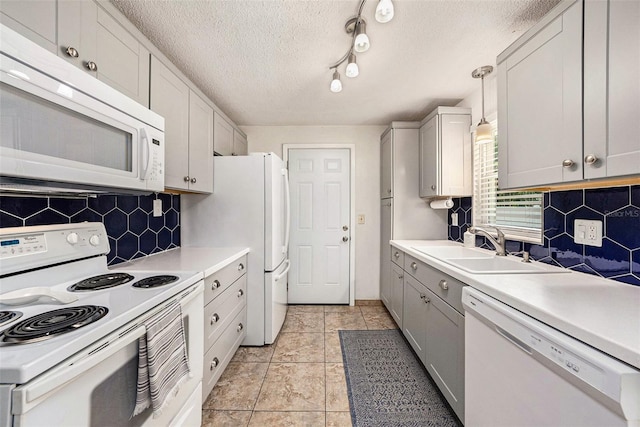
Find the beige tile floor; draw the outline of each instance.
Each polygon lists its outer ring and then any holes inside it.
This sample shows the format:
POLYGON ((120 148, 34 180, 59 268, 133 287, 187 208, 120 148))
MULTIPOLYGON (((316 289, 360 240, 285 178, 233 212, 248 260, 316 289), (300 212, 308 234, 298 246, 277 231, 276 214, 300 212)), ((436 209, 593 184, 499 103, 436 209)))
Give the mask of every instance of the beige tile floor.
POLYGON ((381 305, 333 306, 298 306, 289 306, 287 317, 277 340, 273 345, 261 347, 243 347, 239 349, 203 405, 203 414, 202 426, 211 427, 233 426, 351 426, 347 391, 338 331, 346 329, 392 329, 397 327, 387 310, 381 305))

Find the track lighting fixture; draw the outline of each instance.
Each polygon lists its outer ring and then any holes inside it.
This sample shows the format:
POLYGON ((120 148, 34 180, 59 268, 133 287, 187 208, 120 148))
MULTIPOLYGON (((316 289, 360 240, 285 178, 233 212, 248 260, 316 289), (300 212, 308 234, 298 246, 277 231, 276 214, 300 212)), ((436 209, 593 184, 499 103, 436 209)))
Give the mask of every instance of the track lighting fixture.
MULTIPOLYGON (((356 62, 356 57, 355 53, 362 53, 367 51, 370 46, 370 41, 366 31, 366 21, 362 17, 362 13, 366 0, 360 0, 356 16, 349 18, 345 25, 345 30, 352 38, 349 48, 343 57, 328 68, 333 72, 330 90, 335 93, 340 92, 342 89, 338 67, 345 62, 348 62, 344 73, 350 78, 356 78, 359 74, 359 68, 356 62)), ((376 21, 383 23, 389 22, 394 17, 394 9, 392 0, 378 0, 378 4, 376 8, 375 17, 376 21)))
POLYGON ((485 144, 494 141, 493 131, 490 123, 487 122, 485 118, 484 103, 484 77, 493 71, 493 67, 489 65, 476 68, 472 73, 472 78, 480 78, 482 82, 482 117, 475 130, 475 144, 485 144))

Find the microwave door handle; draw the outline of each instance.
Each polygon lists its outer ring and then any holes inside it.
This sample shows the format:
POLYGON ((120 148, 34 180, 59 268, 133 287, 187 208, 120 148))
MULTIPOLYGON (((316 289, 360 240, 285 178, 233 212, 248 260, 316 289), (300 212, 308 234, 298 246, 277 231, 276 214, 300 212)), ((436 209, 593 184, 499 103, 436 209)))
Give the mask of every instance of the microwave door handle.
POLYGON ((282 169, 282 174, 284 178, 285 190, 285 203, 286 219, 284 239, 284 245, 281 251, 286 254, 289 248, 290 229, 291 217, 290 194, 289 177, 288 170, 285 168, 282 169))
POLYGON ((141 128, 140 131, 141 151, 142 151, 141 155, 142 159, 140 163, 141 167, 140 179, 143 180, 146 178, 147 173, 149 169, 151 158, 150 154, 151 146, 150 138, 148 137, 147 132, 145 128, 141 128))
POLYGON ((130 344, 137 342, 138 339, 146 334, 146 327, 142 325, 120 338, 116 338, 113 342, 107 344, 104 348, 100 349, 100 345, 105 345, 104 341, 92 350, 58 368, 51 371, 40 379, 36 380, 26 387, 26 401, 32 401, 76 378, 86 371, 97 365, 130 344), (92 355, 91 351, 96 351, 92 355))

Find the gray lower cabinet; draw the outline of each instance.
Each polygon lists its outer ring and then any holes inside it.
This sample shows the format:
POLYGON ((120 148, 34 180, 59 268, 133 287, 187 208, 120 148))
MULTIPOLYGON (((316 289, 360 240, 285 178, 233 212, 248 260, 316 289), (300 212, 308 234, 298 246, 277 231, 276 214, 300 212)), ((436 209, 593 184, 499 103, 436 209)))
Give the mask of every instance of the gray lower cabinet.
MULTIPOLYGON (((464 317, 460 300, 463 283, 428 265, 408 255, 403 254, 404 261, 403 276, 403 293, 402 330, 407 339, 446 399, 462 422, 464 422, 464 317)), ((392 248, 392 253, 396 252, 397 248, 392 248)))
POLYGON ((403 286, 404 272, 402 267, 392 262, 391 265, 391 278, 390 282, 391 286, 390 303, 390 313, 398 326, 398 327, 402 328, 403 322, 403 294, 404 296, 403 286))

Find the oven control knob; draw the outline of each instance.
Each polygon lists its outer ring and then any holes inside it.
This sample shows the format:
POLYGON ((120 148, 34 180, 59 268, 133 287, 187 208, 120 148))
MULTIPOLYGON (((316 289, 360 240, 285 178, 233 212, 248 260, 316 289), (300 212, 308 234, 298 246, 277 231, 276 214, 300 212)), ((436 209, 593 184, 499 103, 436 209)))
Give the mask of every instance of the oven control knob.
POLYGON ((89 240, 89 243, 93 246, 98 246, 100 243, 100 237, 97 235, 92 235, 89 240))
POLYGON ((69 244, 74 245, 78 243, 79 239, 79 237, 77 233, 73 232, 67 235, 66 239, 69 244))

